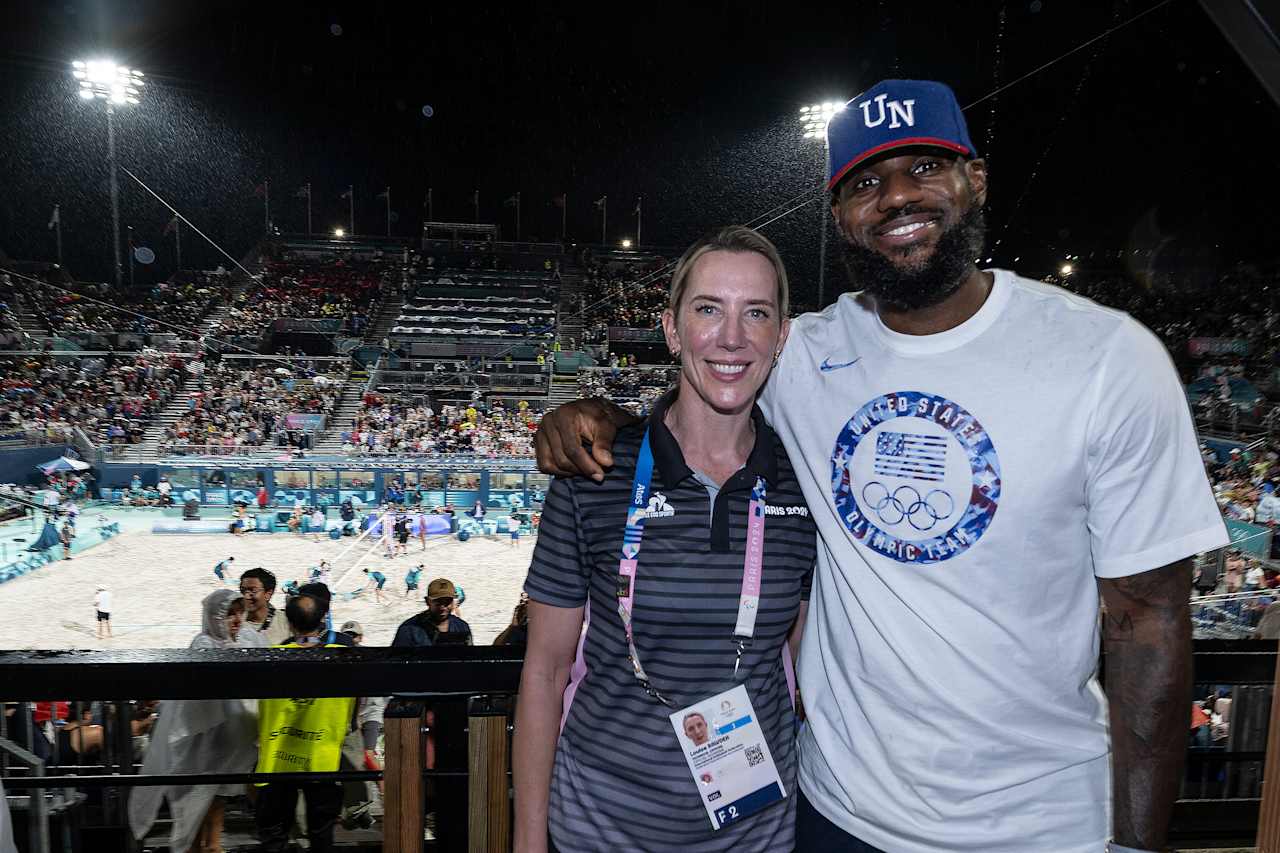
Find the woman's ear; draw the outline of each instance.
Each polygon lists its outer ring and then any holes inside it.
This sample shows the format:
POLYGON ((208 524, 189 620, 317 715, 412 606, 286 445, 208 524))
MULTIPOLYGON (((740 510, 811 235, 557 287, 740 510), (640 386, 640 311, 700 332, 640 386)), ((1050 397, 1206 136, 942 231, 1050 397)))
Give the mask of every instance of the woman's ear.
POLYGON ((667 308, 662 312, 661 321, 666 342, 669 349, 673 356, 677 358, 680 356, 681 346, 676 324, 675 315, 671 308, 667 308))

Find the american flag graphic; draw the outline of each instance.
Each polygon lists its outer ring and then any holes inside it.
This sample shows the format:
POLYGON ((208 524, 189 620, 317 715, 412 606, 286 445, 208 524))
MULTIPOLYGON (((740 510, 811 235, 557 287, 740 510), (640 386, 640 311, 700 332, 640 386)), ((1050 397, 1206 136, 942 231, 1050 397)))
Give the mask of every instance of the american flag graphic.
POLYGON ((877 436, 874 470, 876 474, 914 480, 941 481, 945 478, 946 466, 947 441, 945 437, 886 431, 877 436))

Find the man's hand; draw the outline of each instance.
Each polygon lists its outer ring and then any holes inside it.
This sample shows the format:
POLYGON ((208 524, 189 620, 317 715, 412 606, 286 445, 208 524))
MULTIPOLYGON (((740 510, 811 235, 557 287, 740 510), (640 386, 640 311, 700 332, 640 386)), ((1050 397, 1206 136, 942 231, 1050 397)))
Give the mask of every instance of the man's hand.
POLYGON ((601 398, 590 398, 567 403, 544 415, 534 439, 538 468, 545 473, 560 476, 587 476, 598 482, 603 481, 604 471, 614 463, 611 450, 617 429, 641 420, 625 410, 601 398))

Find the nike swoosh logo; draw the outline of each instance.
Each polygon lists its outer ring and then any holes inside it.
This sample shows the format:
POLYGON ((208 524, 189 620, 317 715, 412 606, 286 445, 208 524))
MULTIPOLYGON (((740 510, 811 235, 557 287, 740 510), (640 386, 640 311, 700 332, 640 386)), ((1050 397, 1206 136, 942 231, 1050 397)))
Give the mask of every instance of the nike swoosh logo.
POLYGON ((823 372, 828 372, 844 368, 855 364, 862 359, 858 357, 850 361, 837 364, 831 364, 828 357, 819 365, 819 369, 823 372))

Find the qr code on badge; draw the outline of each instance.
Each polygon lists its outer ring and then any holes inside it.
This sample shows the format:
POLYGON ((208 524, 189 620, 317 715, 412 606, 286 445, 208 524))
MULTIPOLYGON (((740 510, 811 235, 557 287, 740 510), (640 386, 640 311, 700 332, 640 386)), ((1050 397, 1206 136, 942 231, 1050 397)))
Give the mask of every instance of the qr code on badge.
POLYGON ((745 753, 749 767, 757 766, 765 761, 765 757, 763 749, 758 745, 745 748, 745 753))

